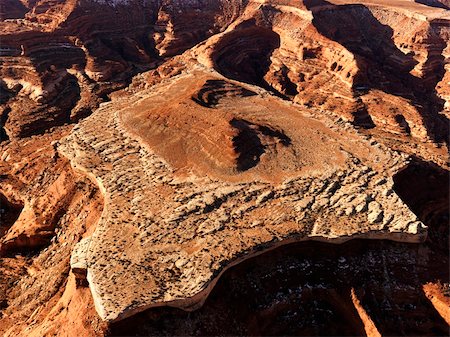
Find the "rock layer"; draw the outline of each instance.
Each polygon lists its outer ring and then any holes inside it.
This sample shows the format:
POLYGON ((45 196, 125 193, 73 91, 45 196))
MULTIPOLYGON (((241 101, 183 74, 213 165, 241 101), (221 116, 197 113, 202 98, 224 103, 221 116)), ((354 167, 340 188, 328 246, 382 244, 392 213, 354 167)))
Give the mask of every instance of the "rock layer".
MULTIPOLYGON (((124 87, 134 74, 153 68, 163 61, 165 57, 180 53, 220 30, 238 16, 244 5, 239 1, 202 1, 176 2, 155 0, 142 2, 138 0, 117 2, 95 1, 53 1, 45 0, 25 6, 17 0, 6 3, 4 11, 11 14, 14 18, 0 22, 2 46, 0 51, 1 61, 0 75, 2 92, 0 100, 2 120, 1 124, 9 137, 22 137, 41 133, 52 127, 75 121, 90 114, 101 102, 107 100, 110 92, 124 87), (14 8, 27 14, 15 14, 14 8)), ((8 19, 8 16, 0 14, 0 18, 8 19)))
POLYGON ((153 334, 301 334, 440 334, 448 316, 442 294, 448 283, 448 173, 431 162, 448 169, 449 66, 449 16, 445 1, 358 0, 252 0, 248 1, 176 0, 59 0, 7 1, 0 5, 0 203, 0 334, 7 336, 41 336, 51 334, 104 335, 107 320, 113 334, 128 325, 127 335, 140 331, 153 334), (219 288, 213 300, 184 323, 182 311, 167 306, 191 310, 200 307, 221 275, 246 283, 242 270, 267 258, 268 263, 246 279, 256 299, 246 308, 244 292, 219 288), (292 242, 315 255, 298 263, 281 265, 270 257, 290 250, 279 246, 292 242), (279 291, 278 284, 300 279, 305 283, 279 291), (171 321, 157 312, 166 312, 177 326, 161 327, 159 322, 171 321), (229 314, 242 306, 243 320, 229 314), (322 263, 332 254, 341 254, 335 261, 322 263), (310 275, 319 279, 311 285, 310 275))
MULTIPOLYGON (((407 163, 404 158, 376 143, 371 143, 338 123, 319 117, 284 102, 260 89, 239 84, 246 90, 260 93, 249 97, 233 98, 238 110, 228 101, 225 110, 202 107, 192 100, 192 89, 200 91, 204 82, 224 81, 218 74, 194 70, 141 93, 139 99, 133 96, 102 106, 97 112, 77 126, 58 148, 71 162, 72 166, 96 180, 105 195, 105 209, 86 253, 87 277, 99 315, 107 321, 117 321, 152 306, 169 305, 191 310, 203 302, 217 278, 225 269, 241 260, 288 242, 304 240, 321 240, 339 243, 355 238, 373 238, 420 242, 425 239, 424 226, 392 190, 392 181, 388 172, 394 173, 407 163), (219 117, 232 113, 234 118, 244 116, 254 124, 258 118, 264 118, 266 125, 277 125, 290 139, 292 149, 298 156, 292 158, 267 155, 266 161, 241 173, 239 169, 199 175, 205 162, 203 156, 212 157, 206 146, 202 150, 203 136, 209 142, 225 144, 233 139, 219 117), (177 159, 169 157, 163 148, 154 146, 155 138, 164 142, 174 152, 177 140, 166 136, 174 129, 183 140, 188 153, 191 139, 199 147, 197 157, 186 163, 183 159, 183 152, 173 154, 177 159), (202 123, 212 122, 215 131, 225 128, 221 137, 212 140, 202 123), (189 115, 193 107, 198 117, 202 109, 220 119, 203 121, 189 115), (169 102, 180 115, 178 123, 170 119, 177 118, 176 113, 161 109, 160 101, 169 102), (352 138, 361 148, 357 152, 347 145, 352 138), (261 111, 278 110, 278 115, 260 115, 261 111), (287 171, 277 165, 294 166, 287 171), (296 125, 304 125, 294 133, 296 125), (285 163, 273 163, 283 158, 285 163)), ((230 152, 237 150, 230 145, 230 152)))

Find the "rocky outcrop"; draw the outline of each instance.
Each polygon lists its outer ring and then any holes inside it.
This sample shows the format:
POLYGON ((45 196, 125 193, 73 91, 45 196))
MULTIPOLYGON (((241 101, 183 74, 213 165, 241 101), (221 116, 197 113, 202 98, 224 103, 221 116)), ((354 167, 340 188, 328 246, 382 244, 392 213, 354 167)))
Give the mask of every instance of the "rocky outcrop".
POLYGON ((1 100, 2 108, 8 110, 8 116, 2 125, 9 137, 21 137, 43 132, 51 127, 73 122, 87 115, 103 101, 108 100, 107 94, 126 85, 135 73, 152 68, 161 62, 161 58, 181 53, 211 35, 219 31, 238 16, 244 5, 239 1, 209 2, 196 1, 175 3, 164 1, 138 1, 106 2, 93 1, 41 1, 28 5, 27 12, 24 18, 1 22, 2 34, 0 83, 5 90, 1 100))
MULTIPOLYGON (((125 97, 112 104, 107 104, 75 128, 70 136, 62 141, 58 148, 77 170, 96 180, 105 195, 105 209, 85 255, 88 280, 99 316, 108 321, 117 321, 150 307, 164 304, 191 310, 202 303, 222 272, 239 261, 286 243, 303 240, 315 240, 341 243, 353 238, 375 238, 414 242, 425 240, 424 226, 392 190, 392 179, 380 172, 394 172, 406 163, 402 157, 377 144, 370 144, 350 131, 340 131, 342 126, 294 108, 255 87, 248 87, 248 91, 260 91, 259 95, 233 99, 239 110, 232 110, 231 99, 223 110, 202 107, 191 99, 195 81, 210 82, 224 79, 196 70, 140 93, 140 100, 125 97), (198 175, 205 168, 203 156, 210 156, 200 148, 196 157, 187 162, 183 152, 177 153, 176 139, 164 138, 164 129, 174 128, 186 147, 203 144, 202 137, 213 143, 225 144, 234 137, 224 130, 219 138, 211 139, 202 125, 189 113, 191 105, 200 117, 202 109, 216 116, 208 121, 216 132, 227 125, 220 123, 220 115, 235 114, 232 124, 241 129, 258 119, 258 111, 277 110, 279 115, 266 116, 266 125, 276 125, 290 140, 266 127, 266 135, 278 137, 281 147, 290 145, 298 157, 277 157, 281 150, 264 158, 265 162, 248 169, 244 175, 233 171, 214 171, 213 165, 209 163, 211 173, 198 175), (159 100, 170 103, 174 108, 183 106, 179 121, 175 123, 176 111, 159 110, 159 100), (355 152, 344 144, 353 138, 366 148, 355 152), (154 145, 155 139, 166 139, 173 156, 168 156, 163 147, 154 145), (306 130, 292 133, 296 125, 315 125, 316 134, 306 130), (246 116, 246 122, 238 121, 239 114, 246 116), (287 123, 277 116, 289 116, 287 123), (142 289, 143 282, 150 285, 142 289)), ((231 146, 230 152, 238 148, 231 146)))
POLYGON ((80 335, 93 334, 96 329, 94 322, 98 321, 89 291, 82 293, 82 289, 76 294, 70 293, 70 281, 63 309, 50 313, 60 298, 65 288, 70 265, 69 261, 74 245, 80 241, 83 235, 90 234, 101 213, 103 204, 102 197, 97 188, 86 177, 75 174, 70 167, 69 163, 57 154, 52 142, 68 133, 67 128, 38 136, 20 140, 3 142, 0 146, 1 159, 0 164, 0 215, 0 334, 6 336, 41 336, 65 329, 77 330, 80 335), (66 310, 70 311, 74 320, 70 325, 63 317, 66 310))
POLYGON ((184 1, 179 0, 175 1, 163 1, 158 11, 158 17, 154 27, 154 34, 155 46, 160 56, 166 57, 179 54, 200 42, 210 36, 222 30, 235 20, 241 13, 244 7, 245 1, 240 0, 236 1, 212 1, 196 0, 184 1))
POLYGON ((243 262, 225 272, 202 307, 194 312, 184 312, 175 308, 153 308, 111 325, 111 335, 176 335, 180 333, 210 335, 238 333, 244 335, 281 335, 285 334, 306 335, 395 335, 401 333, 408 335, 444 335, 448 329, 448 259, 448 238, 445 233, 448 229, 448 173, 433 165, 414 161, 394 176, 394 189, 414 212, 428 225, 428 238, 426 243, 418 245, 404 244, 374 240, 353 240, 340 245, 306 242, 284 246, 243 262))
POLYGON ((90 193, 83 178, 76 176, 70 167, 69 163, 58 155, 52 142, 64 133, 60 131, 37 138, 24 139, 14 143, 5 142, 1 146, 1 157, 0 168, 2 173, 0 177, 1 184, 0 193, 2 219, 0 237, 0 253, 2 257, 18 253, 38 250, 49 245, 57 234, 62 222, 67 221, 65 215, 81 199, 90 199, 90 193))
POLYGON ((86 285, 87 281, 87 263, 86 258, 90 243, 91 243, 91 239, 88 237, 82 240, 76 244, 73 251, 71 255, 70 262, 71 270, 74 275, 77 285, 81 286, 86 285))
POLYGON ((449 14, 444 1, 427 1, 427 6, 410 0, 329 0, 244 0, 222 1, 196 0, 71 0, 7 1, 0 5, 0 334, 7 336, 88 335, 121 334, 168 335, 267 334, 278 335, 430 335, 446 332, 445 289, 448 285, 448 170, 448 96, 449 14), (202 307, 187 318, 180 308, 189 311, 202 307), (293 247, 298 256, 286 258, 293 247))
POLYGON ((28 11, 24 19, 3 22, 2 46, 3 62, 2 85, 6 91, 2 104, 9 112, 4 126, 7 134, 17 136, 39 133, 42 129, 70 122, 87 115, 107 98, 106 94, 124 85, 137 72, 154 67, 167 57, 179 54, 216 34, 203 48, 206 52, 199 52, 206 63, 214 63, 216 68, 229 77, 261 85, 305 105, 334 111, 358 126, 379 128, 396 134, 415 137, 420 141, 431 140, 439 143, 445 140, 447 133, 446 122, 438 115, 445 103, 448 86, 444 78, 448 28, 444 10, 436 9, 432 11, 411 2, 410 8, 387 6, 373 2, 364 5, 341 1, 308 1, 304 4, 290 1, 214 1, 179 2, 154 0, 149 2, 125 1, 114 3, 99 1, 41 1, 24 5, 28 11), (405 114, 393 106, 380 110, 378 102, 389 103, 393 98, 407 108, 405 114), (111 30, 111 17, 118 29, 111 30), (27 106, 27 116, 18 106, 27 106), (104 14, 100 17, 96 16, 97 11, 104 14))

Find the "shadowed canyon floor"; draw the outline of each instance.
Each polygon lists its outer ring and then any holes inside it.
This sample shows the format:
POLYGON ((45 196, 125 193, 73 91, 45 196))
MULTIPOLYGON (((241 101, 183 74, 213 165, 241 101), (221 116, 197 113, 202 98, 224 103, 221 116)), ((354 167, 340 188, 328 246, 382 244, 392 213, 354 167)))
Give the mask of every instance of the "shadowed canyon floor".
POLYGON ((238 335, 419 335, 440 336, 448 334, 450 321, 449 278, 449 176, 448 165, 450 76, 450 17, 448 0, 355 1, 351 0, 149 1, 128 0, 36 1, 7 0, 0 7, 0 334, 7 336, 238 335))

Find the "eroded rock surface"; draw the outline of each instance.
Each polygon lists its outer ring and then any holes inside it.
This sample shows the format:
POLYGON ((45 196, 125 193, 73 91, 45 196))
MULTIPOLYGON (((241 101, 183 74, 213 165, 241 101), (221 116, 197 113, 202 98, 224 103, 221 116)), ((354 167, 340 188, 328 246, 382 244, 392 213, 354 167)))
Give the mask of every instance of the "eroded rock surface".
MULTIPOLYGON (((102 335, 110 333, 177 334, 353 334, 442 335, 448 316, 448 223, 449 63, 450 38, 448 0, 303 0, 229 0, 114 0, 6 0, 0 6, 0 334, 7 336, 102 335), (238 301, 247 290, 219 288, 206 308, 184 321, 180 309, 161 308, 170 316, 159 316, 157 306, 173 306, 187 310, 199 308, 224 271, 226 282, 248 283, 255 298, 247 308, 238 301), (324 251, 280 268, 278 259, 271 260, 268 250, 295 241, 301 247, 320 248, 324 244, 310 241, 326 241, 324 251), (247 277, 241 271, 267 258, 269 262, 247 277), (371 239, 371 248, 353 251, 354 246, 366 247, 365 240, 336 245, 356 238, 371 239), (274 288, 287 281, 284 295, 274 288), (238 306, 243 318, 231 317, 238 306), (257 316, 268 325, 245 318, 257 316), (230 268, 248 258, 246 265, 230 268), (303 284, 291 285, 301 277, 303 284), (327 259, 337 253, 336 262, 327 259), (311 275, 320 279, 311 283, 311 275)), ((283 256, 290 250, 272 250, 283 256)))
POLYGON ((119 2, 86 0, 80 1, 68 0, 27 2, 14 0, 2 3, 0 15, 1 38, 0 97, 0 124, 3 129, 3 137, 15 138, 39 134, 53 127, 76 121, 90 114, 102 102, 109 100, 108 96, 112 91, 125 87, 135 74, 150 69, 163 62, 165 58, 182 52, 222 29, 238 16, 244 5, 239 1, 163 1, 159 0, 145 1, 136 0, 119 2))
MULTIPOLYGON (((203 83, 226 80, 219 75, 198 69, 176 77, 141 93, 139 97, 131 96, 103 106, 79 125, 58 146, 59 151, 70 160, 73 167, 96 180, 105 195, 105 209, 86 253, 87 276, 99 315, 107 321, 119 320, 152 306, 167 304, 190 310, 201 304, 222 271, 239 261, 284 243, 302 240, 321 240, 339 243, 355 238, 376 238, 420 243, 426 236, 424 226, 392 190, 392 175, 407 163, 403 156, 358 135, 341 121, 324 118, 281 100, 260 89, 239 84, 246 90, 260 93, 247 97, 234 97, 220 108, 204 107, 191 99, 192 94, 203 89, 203 83), (289 143, 278 142, 279 150, 261 155, 261 163, 244 171, 239 165, 239 147, 234 145, 233 120, 241 120, 245 117, 248 123, 275 126, 289 139, 289 143), (213 170, 216 162, 228 152, 232 159, 228 167, 213 170), (211 174, 204 174, 205 165, 212 156, 211 174), (296 156, 282 156, 284 147, 288 147, 296 156), (161 102, 172 102, 167 109, 161 108, 161 102), (202 119, 202 113, 215 114, 209 119, 202 119), (348 145, 358 141, 358 150, 348 145), (195 149, 195 158, 189 153, 195 149), (266 114, 275 110, 278 114, 266 114)), ((270 149, 269 145, 261 145, 263 149, 270 149)))

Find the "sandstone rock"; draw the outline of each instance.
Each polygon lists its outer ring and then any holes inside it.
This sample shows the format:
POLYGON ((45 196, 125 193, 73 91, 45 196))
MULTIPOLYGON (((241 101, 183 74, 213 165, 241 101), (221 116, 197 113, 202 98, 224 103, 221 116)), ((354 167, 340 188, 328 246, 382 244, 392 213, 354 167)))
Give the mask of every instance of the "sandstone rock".
POLYGON ((78 242, 75 247, 71 255, 70 262, 71 269, 75 276, 76 281, 77 285, 82 285, 86 283, 88 265, 87 264, 87 254, 91 240, 91 238, 86 238, 78 242))
POLYGON ((356 209, 352 206, 348 207, 345 210, 345 214, 348 216, 350 216, 354 214, 355 210, 356 209))
MULTIPOLYGON (((152 307, 169 306, 190 310, 201 306, 217 280, 227 269, 255 255, 287 243, 314 240, 338 244, 353 239, 378 239, 420 243, 426 239, 427 228, 407 206, 426 204, 399 192, 399 182, 392 179, 409 165, 409 154, 448 168, 449 66, 447 60, 450 52, 447 1, 415 1, 349 0, 309 1, 272 0, 228 1, 47 0, 33 1, 6 0, 0 7, 1 44, 0 95, 0 197, 20 205, 6 226, 0 224, 0 247, 5 256, 0 262, 0 332, 6 336, 63 334, 102 335, 92 327, 98 322, 91 299, 103 321, 116 322, 152 307), (19 261, 19 272, 3 272, 10 261, 19 261), (29 249, 36 252, 30 258, 9 255, 29 249), (72 274, 65 283, 70 250, 72 274), (96 183, 105 201, 102 209, 100 194, 88 181, 96 183), (74 287, 88 284, 91 290, 74 287)), ((359 301, 359 294, 351 293, 354 306, 366 325, 366 334, 379 332, 359 301)), ((396 261, 398 248, 382 254, 383 272, 390 270, 385 261, 396 261)), ((353 259, 337 259, 339 272, 344 274, 353 259)), ((313 291, 314 297, 327 289, 321 284, 313 291)), ((368 273, 365 265, 354 274, 368 273)), ((425 210, 427 221, 436 215, 425 210)), ((388 278, 398 277, 398 269, 388 278)), ((429 251, 420 258, 428 259, 429 251)))
POLYGON ((382 221, 384 212, 381 206, 378 202, 374 201, 373 201, 369 203, 368 208, 368 214, 367 216, 369 223, 378 223, 382 221))
MULTIPOLYGON (((106 210, 93 237, 87 253, 88 280, 99 315, 108 322, 120 320, 146 308, 167 303, 189 310, 201 304, 219 274, 229 266, 251 256, 251 252, 287 242, 294 236, 299 240, 325 240, 340 242, 356 237, 386 238, 416 242, 423 240, 422 230, 408 232, 408 226, 394 227, 399 222, 411 222, 415 217, 399 199, 389 201, 381 192, 379 182, 385 176, 379 171, 391 166, 393 173, 404 161, 384 147, 374 148, 351 130, 335 132, 334 126, 325 128, 326 117, 312 117, 305 111, 285 105, 276 97, 255 95, 241 97, 242 90, 234 90, 229 94, 234 100, 223 97, 215 107, 204 106, 191 99, 207 83, 217 83, 231 89, 219 74, 194 69, 141 93, 138 100, 126 97, 100 109, 60 143, 58 149, 74 166, 95 178, 105 192, 106 210), (243 137, 254 144, 262 143, 264 155, 245 170, 240 169, 239 160, 253 160, 255 148, 242 148, 215 136, 221 129, 226 137, 243 137), (349 226, 358 206, 368 202, 368 223, 357 227, 349 226), (169 119, 161 114, 158 103, 161 99, 181 102, 173 106, 183 106, 183 114, 173 110, 169 119), (370 159, 359 157, 359 150, 346 145, 349 139, 358 139, 361 146, 376 152, 370 159), (260 111, 278 110, 279 115, 265 115, 264 123, 258 122, 260 111), (383 231, 378 231, 384 215, 393 219, 383 231), (224 170, 220 158, 234 166, 235 170, 224 170), (329 212, 330 195, 337 195, 333 211, 329 212), (108 157, 116 157, 121 152, 121 159, 110 167, 108 157), (211 157, 219 141, 223 155, 211 157), (331 148, 323 144, 323 138, 341 145, 331 148), (314 133, 295 125, 315 125, 314 133), (174 277, 171 271, 172 265, 179 269, 182 276, 174 277), (124 152, 120 144, 127 144, 135 150, 124 152), (226 100, 228 109, 222 113, 221 100, 226 100), (139 286, 144 281, 154 285, 145 289, 139 286), (207 125, 213 125, 216 134, 209 133, 207 125), (176 141, 183 141, 184 147, 174 147, 176 141), (189 170, 189 176, 179 175, 182 170, 189 170), (169 91, 167 87, 177 87, 181 90, 169 91), (287 123, 278 116, 289 116, 287 123), (300 157, 291 156, 293 152, 302 153, 300 157), (288 172, 297 172, 294 180, 288 172), (240 109, 230 110, 237 103, 240 109), (340 153, 339 146, 348 149, 340 153), (198 144, 206 144, 199 151, 198 144), (165 284, 164 290, 156 284, 165 284), (378 157, 384 158, 381 166, 378 157), (203 112, 209 119, 202 119, 203 112), (211 121, 211 109, 215 115, 211 121), (175 154, 174 148, 182 149, 175 154), (250 154, 250 159, 241 157, 250 154), (293 130, 304 130, 296 134, 293 130), (316 140, 318 131, 321 138, 316 140)), ((250 91, 256 92, 255 88, 235 83, 250 91)))

